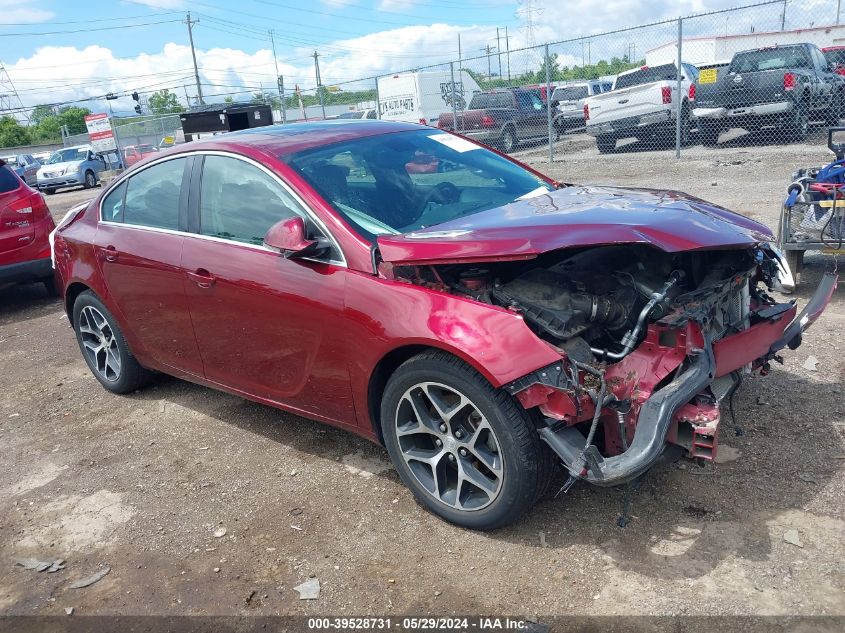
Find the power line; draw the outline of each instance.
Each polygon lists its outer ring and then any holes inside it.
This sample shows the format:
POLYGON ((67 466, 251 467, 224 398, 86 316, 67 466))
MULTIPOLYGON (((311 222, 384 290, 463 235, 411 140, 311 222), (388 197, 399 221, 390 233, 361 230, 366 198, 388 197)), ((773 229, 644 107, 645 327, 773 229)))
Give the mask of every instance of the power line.
POLYGON ((180 20, 166 20, 160 21, 106 27, 100 27, 85 29, 81 29, 57 31, 31 32, 21 33, 0 33, 0 37, 25 37, 51 35, 57 35, 83 33, 107 31, 156 25, 178 22, 180 20))
MULTIPOLYGON (((168 15, 178 14, 180 12, 172 11, 148 13, 143 15, 103 18, 92 18, 83 20, 63 21, 54 21, 40 22, 39 25, 56 25, 79 24, 87 24, 95 22, 108 22, 135 19, 140 19, 168 15)), ((33 23, 10 23, 0 22, 0 27, 9 26, 33 26, 33 23)))

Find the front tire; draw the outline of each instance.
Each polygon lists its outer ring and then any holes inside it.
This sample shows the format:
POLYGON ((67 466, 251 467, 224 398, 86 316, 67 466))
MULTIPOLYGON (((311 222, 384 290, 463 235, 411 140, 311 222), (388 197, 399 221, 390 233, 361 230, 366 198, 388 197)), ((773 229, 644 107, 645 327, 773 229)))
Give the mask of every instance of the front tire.
POLYGON ((47 195, 53 195, 56 193, 56 189, 52 188, 47 188, 43 190, 47 195))
POLYGON ((547 488, 554 465, 551 451, 540 439, 530 414, 505 392, 494 388, 475 370, 459 359, 440 351, 432 351, 413 357, 398 368, 387 383, 381 403, 381 425, 387 450, 403 482, 426 508, 447 521, 471 529, 492 530, 513 522, 533 506, 547 488))
POLYGON ((801 103, 795 105, 785 131, 788 141, 799 142, 805 140, 809 132, 809 116, 807 110, 801 103))
POLYGON ((84 178, 84 188, 89 189, 96 187, 97 181, 94 172, 90 171, 86 171, 84 178))
POLYGON ((717 145, 719 140, 720 132, 721 131, 718 125, 710 122, 700 121, 698 126, 700 138, 703 145, 709 147, 713 147, 717 145))
POLYGON ((73 307, 73 324, 79 346, 86 363, 94 376, 106 389, 114 393, 123 394, 135 391, 147 382, 149 374, 137 361, 129 349, 115 318, 101 301, 90 291, 85 291, 78 296, 73 307))

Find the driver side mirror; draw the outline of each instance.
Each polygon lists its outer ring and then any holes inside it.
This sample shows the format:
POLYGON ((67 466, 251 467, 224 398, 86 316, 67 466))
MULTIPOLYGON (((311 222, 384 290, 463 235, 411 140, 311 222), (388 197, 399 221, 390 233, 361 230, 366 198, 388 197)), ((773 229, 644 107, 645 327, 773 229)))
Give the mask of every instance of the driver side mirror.
POLYGON ((286 258, 291 259, 318 256, 327 252, 328 246, 325 240, 317 239, 312 240, 307 238, 305 223, 301 216, 293 216, 277 223, 270 227, 264 238, 264 245, 272 249, 277 250, 286 258))

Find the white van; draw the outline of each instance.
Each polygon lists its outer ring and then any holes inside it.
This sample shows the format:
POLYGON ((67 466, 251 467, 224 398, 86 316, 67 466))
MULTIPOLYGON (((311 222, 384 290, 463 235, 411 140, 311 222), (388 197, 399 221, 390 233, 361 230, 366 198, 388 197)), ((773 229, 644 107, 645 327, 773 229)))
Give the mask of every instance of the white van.
MULTIPOLYGON (((436 126, 440 113, 452 111, 451 71, 424 71, 400 73, 378 78, 379 119, 410 122, 436 126)), ((455 106, 457 110, 464 110, 475 92, 482 90, 467 71, 455 71, 455 106)))

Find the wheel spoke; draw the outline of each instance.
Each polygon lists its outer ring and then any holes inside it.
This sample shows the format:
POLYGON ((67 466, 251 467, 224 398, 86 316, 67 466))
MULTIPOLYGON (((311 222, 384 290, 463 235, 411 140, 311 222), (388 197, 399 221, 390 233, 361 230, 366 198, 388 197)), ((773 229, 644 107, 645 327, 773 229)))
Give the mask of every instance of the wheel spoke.
POLYGON ((107 319, 99 310, 92 306, 86 306, 81 310, 78 328, 79 340, 88 357, 90 367, 101 377, 109 381, 115 381, 120 378, 121 364, 120 349, 111 326, 107 319))
POLYGON ((437 389, 432 389, 430 384, 425 387, 426 394, 442 420, 448 424, 455 415, 466 407, 470 403, 463 394, 454 393, 460 397, 458 403, 450 406, 442 399, 439 393, 437 393, 437 389))
POLYGON ((459 483, 458 490, 460 495, 462 485, 467 482, 479 489, 490 496, 497 490, 498 486, 496 481, 492 481, 480 471, 469 460, 463 459, 458 461, 459 479, 459 483))

